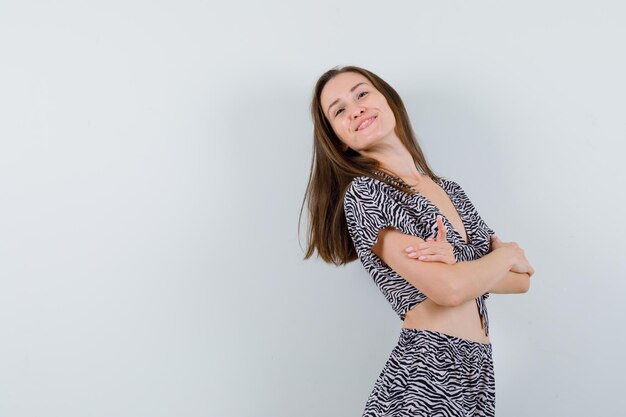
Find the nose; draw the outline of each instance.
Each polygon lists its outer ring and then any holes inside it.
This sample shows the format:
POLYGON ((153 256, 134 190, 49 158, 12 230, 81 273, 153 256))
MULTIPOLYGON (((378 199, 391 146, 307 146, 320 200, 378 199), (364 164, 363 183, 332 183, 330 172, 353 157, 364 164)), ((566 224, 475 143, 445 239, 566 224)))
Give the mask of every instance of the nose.
POLYGON ((353 114, 353 118, 355 118, 355 119, 366 110, 360 106, 356 108, 353 114))

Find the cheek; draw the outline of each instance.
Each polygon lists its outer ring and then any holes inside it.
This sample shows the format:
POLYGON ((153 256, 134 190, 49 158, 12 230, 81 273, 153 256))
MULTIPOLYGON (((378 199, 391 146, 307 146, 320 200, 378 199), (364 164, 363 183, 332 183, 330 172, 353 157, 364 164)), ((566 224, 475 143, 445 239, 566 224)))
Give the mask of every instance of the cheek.
POLYGON ((394 116, 390 109, 386 116, 385 121, 385 125, 392 127, 396 125, 396 121, 394 116))
POLYGON ((344 137, 348 134, 349 134, 349 125, 347 128, 346 125, 343 121, 339 121, 341 122, 336 123, 333 125, 333 129, 336 135, 343 138, 344 137))

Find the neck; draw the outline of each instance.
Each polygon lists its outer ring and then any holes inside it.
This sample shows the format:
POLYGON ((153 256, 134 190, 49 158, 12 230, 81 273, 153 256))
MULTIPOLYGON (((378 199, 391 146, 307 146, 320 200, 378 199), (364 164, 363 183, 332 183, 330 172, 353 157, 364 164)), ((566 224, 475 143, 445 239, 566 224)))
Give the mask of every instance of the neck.
POLYGON ((411 155, 401 142, 397 136, 394 135, 386 141, 375 148, 361 152, 366 156, 376 159, 380 163, 382 168, 399 177, 409 184, 421 182, 424 175, 418 169, 411 155))

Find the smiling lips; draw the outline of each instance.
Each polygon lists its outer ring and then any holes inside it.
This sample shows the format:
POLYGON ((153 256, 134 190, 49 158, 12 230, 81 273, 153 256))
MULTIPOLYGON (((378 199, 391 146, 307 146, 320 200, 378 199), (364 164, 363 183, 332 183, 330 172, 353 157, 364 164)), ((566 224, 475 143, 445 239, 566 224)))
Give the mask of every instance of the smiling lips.
POLYGON ((373 116, 366 119, 358 126, 356 130, 359 131, 360 131, 370 126, 373 122, 377 116, 373 116))

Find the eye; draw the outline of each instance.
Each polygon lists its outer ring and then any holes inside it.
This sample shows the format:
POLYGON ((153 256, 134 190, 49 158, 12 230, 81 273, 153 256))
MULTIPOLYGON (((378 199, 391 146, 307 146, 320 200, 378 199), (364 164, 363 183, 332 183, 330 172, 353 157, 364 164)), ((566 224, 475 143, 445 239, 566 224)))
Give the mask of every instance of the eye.
MULTIPOLYGON (((366 91, 364 91, 360 93, 357 95, 357 99, 358 98, 362 97, 362 93, 364 95, 369 93, 366 91)), ((344 108, 340 108, 340 110, 339 108, 335 114, 335 116, 339 115, 339 114, 343 109, 344 108)))

